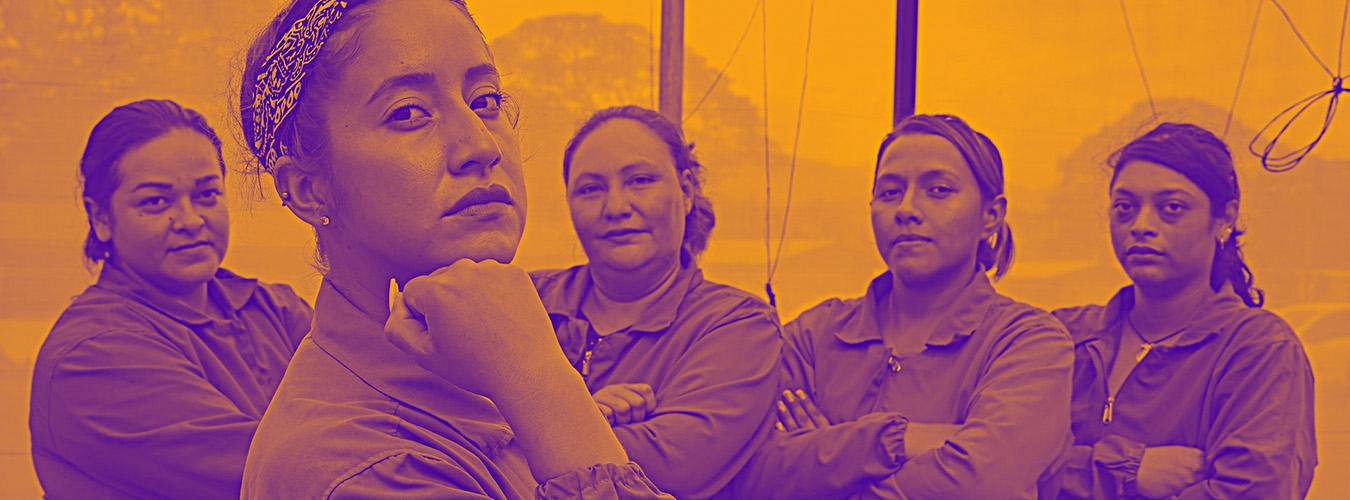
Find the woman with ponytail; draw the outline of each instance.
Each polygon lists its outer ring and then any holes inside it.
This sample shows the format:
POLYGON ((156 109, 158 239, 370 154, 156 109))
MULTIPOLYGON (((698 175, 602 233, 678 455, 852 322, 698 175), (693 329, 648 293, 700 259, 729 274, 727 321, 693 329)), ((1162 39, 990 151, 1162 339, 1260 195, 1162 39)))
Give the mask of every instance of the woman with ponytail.
POLYGON ((1075 337, 1075 359, 1072 422, 1075 444, 1065 457, 1064 496, 1080 498, 1176 497, 1187 498, 1296 498, 1307 494, 1316 462, 1313 416, 1313 377, 1300 340, 1281 318, 1261 308, 1264 298, 1240 252, 1238 221, 1240 194, 1233 160, 1226 145, 1209 131, 1190 124, 1165 123, 1124 146, 1111 157, 1110 212, 1111 237, 1117 259, 1133 284, 1120 290, 1105 306, 1092 305, 1054 311, 1075 337))
POLYGON ((589 262, 568 269, 534 272, 535 282, 564 351, 587 384, 625 449, 661 489, 681 498, 706 498, 719 494, 769 435, 779 380, 780 329, 775 311, 752 294, 704 279, 696 258, 706 247, 715 220, 710 200, 702 194, 702 168, 678 126, 653 110, 634 106, 601 109, 582 125, 565 150, 562 169, 571 218, 589 262))
POLYGON ((1046 312, 999 294, 989 281, 1006 273, 1012 262, 1012 238, 1007 222, 1002 159, 992 141, 955 116, 918 115, 902 119, 881 144, 870 203, 876 245, 889 270, 872 281, 863 297, 822 302, 785 326, 784 361, 790 384, 778 406, 780 428, 757 455, 737 486, 749 498, 1053 498, 1056 460, 1069 441, 1069 412, 1072 345, 1064 327, 1046 312))

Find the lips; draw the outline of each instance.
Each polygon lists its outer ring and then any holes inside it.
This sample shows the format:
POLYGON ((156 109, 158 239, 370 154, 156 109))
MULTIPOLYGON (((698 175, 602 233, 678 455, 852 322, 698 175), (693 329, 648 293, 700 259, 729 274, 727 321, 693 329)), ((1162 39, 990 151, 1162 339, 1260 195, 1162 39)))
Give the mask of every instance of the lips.
POLYGON ((604 232, 600 236, 605 239, 623 238, 629 236, 644 233, 647 231, 631 228, 621 228, 604 232))
POLYGON ((444 212, 444 216, 452 216, 460 213, 473 207, 494 203, 499 203, 507 205, 515 205, 510 193, 500 184, 493 184, 489 186, 476 188, 462 197, 452 206, 444 212))
POLYGON ((170 247, 168 251, 173 252, 182 251, 204 246, 209 246, 211 243, 208 241, 203 240, 186 244, 170 247))
POLYGON ((1141 245, 1133 245, 1126 250, 1126 256, 1164 256, 1165 253, 1152 247, 1141 245))
POLYGON ((928 237, 910 233, 912 234, 903 234, 896 237, 891 242, 892 246, 899 245, 905 243, 931 243, 932 239, 928 237))

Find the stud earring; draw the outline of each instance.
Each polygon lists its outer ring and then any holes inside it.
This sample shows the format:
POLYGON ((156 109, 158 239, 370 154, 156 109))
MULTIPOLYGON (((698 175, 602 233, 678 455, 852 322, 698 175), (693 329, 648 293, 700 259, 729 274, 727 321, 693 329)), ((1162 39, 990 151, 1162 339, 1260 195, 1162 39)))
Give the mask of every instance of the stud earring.
POLYGON ((289 192, 283 192, 280 194, 281 200, 281 204, 282 206, 286 206, 290 200, 291 196, 289 192))
POLYGON ((323 226, 328 226, 332 223, 330 217, 326 216, 321 216, 320 220, 320 224, 323 226))

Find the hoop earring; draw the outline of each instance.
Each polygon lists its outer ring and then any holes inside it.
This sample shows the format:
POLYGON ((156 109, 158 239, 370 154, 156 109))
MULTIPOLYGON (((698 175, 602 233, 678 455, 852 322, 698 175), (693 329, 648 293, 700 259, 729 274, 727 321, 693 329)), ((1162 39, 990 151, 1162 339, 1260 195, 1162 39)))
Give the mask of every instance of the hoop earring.
POLYGON ((320 224, 323 226, 329 226, 331 223, 331 219, 330 217, 325 215, 326 216, 321 216, 320 220, 320 224))

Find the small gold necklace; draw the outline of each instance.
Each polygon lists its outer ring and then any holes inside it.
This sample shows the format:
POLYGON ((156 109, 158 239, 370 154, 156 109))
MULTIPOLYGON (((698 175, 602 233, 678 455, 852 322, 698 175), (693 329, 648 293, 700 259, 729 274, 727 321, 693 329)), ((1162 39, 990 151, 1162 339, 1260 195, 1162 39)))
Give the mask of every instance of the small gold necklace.
POLYGON ((1130 313, 1126 313, 1126 322, 1134 334, 1143 342, 1141 346, 1140 351, 1136 356, 1136 364, 1142 361, 1156 345, 1173 337, 1185 331, 1186 327, 1181 328, 1160 338, 1155 341, 1149 340, 1138 327, 1134 324, 1130 313))

